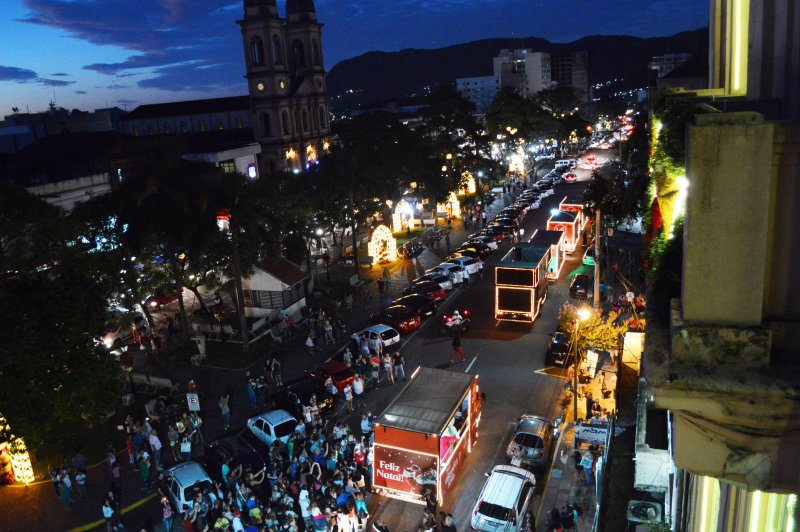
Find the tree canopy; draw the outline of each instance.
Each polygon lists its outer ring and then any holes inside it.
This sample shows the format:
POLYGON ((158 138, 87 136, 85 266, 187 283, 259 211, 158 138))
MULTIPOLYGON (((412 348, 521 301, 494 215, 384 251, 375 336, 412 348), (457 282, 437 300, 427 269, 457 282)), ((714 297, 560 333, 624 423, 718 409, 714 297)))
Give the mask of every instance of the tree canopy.
POLYGON ((105 285, 96 281, 95 273, 99 270, 94 258, 79 245, 75 228, 59 209, 48 205, 19 188, 3 184, 0 194, 0 304, 7 310, 0 333, 0 400, 4 415, 17 434, 24 437, 29 447, 35 450, 46 444, 59 444, 79 438, 86 425, 104 420, 119 399, 121 391, 120 369, 113 356, 96 343, 104 331, 108 315, 105 285))

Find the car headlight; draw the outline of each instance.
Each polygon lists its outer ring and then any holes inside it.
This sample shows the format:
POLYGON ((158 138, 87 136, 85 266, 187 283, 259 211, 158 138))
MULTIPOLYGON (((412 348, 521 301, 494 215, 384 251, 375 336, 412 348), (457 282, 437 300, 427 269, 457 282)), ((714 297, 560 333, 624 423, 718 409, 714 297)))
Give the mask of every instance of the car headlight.
POLYGON ((104 338, 103 341, 104 346, 109 349, 113 346, 114 339, 113 341, 113 338, 104 338))

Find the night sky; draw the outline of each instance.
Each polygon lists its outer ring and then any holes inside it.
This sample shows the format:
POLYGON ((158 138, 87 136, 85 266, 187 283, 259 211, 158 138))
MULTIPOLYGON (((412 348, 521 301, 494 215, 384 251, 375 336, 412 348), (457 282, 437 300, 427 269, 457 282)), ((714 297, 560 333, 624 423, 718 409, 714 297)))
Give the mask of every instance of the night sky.
MULTIPOLYGON (((139 104, 246 94, 241 36, 235 21, 243 15, 243 1, 219 0, 0 0, 0 117, 11 113, 13 107, 34 112, 43 111, 54 97, 59 107, 88 109, 117 106, 131 110, 139 104)), ((323 39, 325 66, 329 71, 337 62, 373 50, 393 51, 408 48, 435 48, 483 38, 538 36, 554 42, 567 42, 591 34, 650 36, 666 35, 707 25, 707 2, 696 0, 603 0, 596 2, 557 0, 316 0, 318 19, 324 24, 323 39)), ((279 11, 283 14, 285 0, 278 0, 279 11)))

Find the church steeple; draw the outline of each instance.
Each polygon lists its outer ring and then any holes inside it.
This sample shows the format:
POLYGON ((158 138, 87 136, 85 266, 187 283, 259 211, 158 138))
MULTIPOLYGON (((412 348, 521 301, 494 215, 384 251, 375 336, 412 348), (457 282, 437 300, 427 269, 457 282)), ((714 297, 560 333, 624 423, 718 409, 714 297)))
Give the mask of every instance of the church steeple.
POLYGON ((302 20, 316 22, 316 14, 314 2, 313 0, 287 0, 286 7, 286 12, 287 18, 290 23, 302 20))
POLYGON ((276 0, 245 0, 244 4, 245 10, 245 16, 260 16, 277 17, 278 15, 276 0))
POLYGON ((246 70, 251 104, 251 120, 256 138, 261 145, 262 175, 273 174, 277 171, 286 170, 300 171, 317 162, 321 156, 329 134, 328 109, 321 44, 321 25, 316 19, 314 0, 287 0, 285 20, 279 16, 275 0, 244 0, 245 17, 237 22, 242 31, 246 70))

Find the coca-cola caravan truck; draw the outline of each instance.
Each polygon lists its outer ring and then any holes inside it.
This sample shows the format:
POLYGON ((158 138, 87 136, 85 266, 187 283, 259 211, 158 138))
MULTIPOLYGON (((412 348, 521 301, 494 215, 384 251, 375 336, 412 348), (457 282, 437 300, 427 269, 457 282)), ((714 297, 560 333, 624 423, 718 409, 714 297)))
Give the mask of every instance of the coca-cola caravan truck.
POLYGON ((373 483, 376 490, 392 497, 414 501, 421 501, 426 488, 430 488, 441 503, 451 487, 472 446, 476 443, 480 412, 480 401, 477 375, 431 368, 418 368, 405 388, 386 408, 376 420, 373 462, 373 483))

